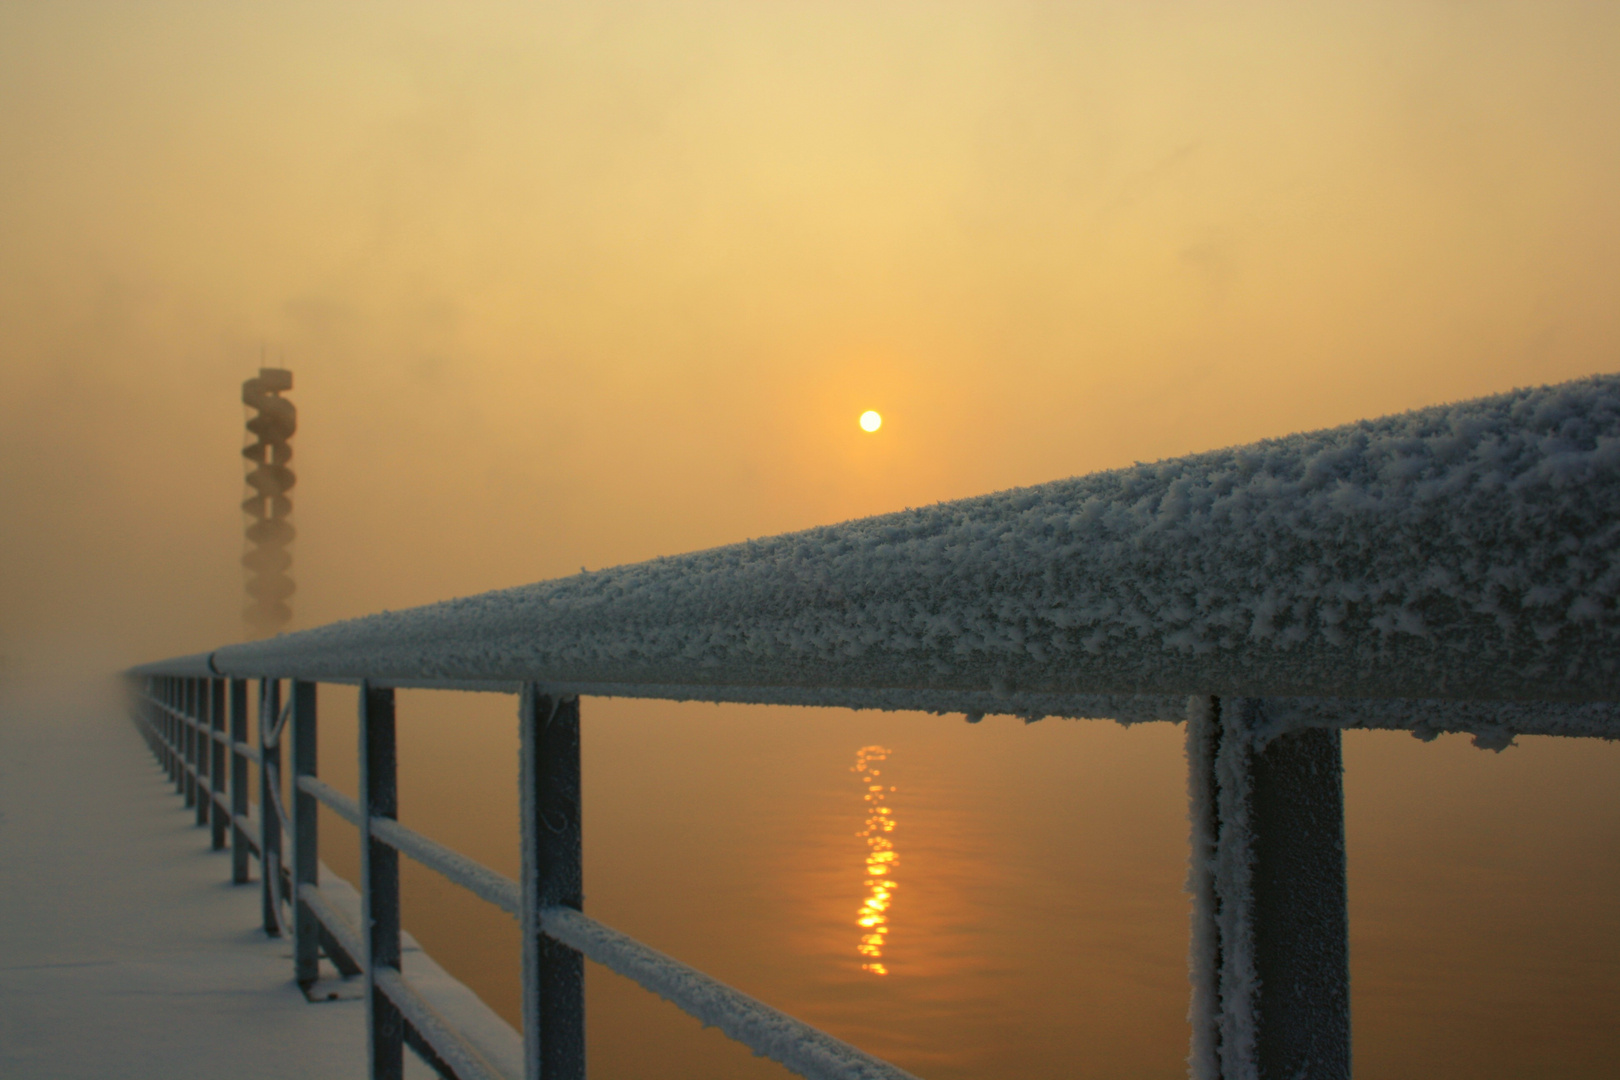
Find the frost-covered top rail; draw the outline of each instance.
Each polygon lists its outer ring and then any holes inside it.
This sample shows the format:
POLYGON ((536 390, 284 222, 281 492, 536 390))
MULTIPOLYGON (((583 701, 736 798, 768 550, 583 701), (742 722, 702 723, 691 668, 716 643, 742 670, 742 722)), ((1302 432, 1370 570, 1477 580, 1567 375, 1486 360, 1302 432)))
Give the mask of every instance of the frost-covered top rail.
POLYGON ((962 707, 988 700, 986 711, 1071 712, 1115 695, 1215 694, 1275 698, 1430 699, 1475 703, 1620 702, 1620 376, 1600 376, 1117 470, 348 621, 212 653, 212 671, 245 678, 539 681, 597 692, 962 707))

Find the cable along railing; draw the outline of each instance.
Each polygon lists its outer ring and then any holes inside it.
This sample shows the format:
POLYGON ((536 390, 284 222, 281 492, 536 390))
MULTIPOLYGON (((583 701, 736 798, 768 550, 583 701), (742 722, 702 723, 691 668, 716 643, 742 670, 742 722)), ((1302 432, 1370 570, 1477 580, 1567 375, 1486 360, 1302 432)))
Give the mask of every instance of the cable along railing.
POLYGON ((522 1076, 566 1080, 584 1076, 583 959, 625 975, 754 1050, 814 1079, 905 1077, 905 1073, 594 921, 582 912, 579 770, 580 698, 618 696, 988 714, 1185 723, 1191 814, 1191 1075, 1197 1080, 1350 1076, 1350 1016, 1340 731, 1348 727, 1472 733, 1478 746, 1501 750, 1519 733, 1617 739, 1620 725, 1620 377, 1606 376, 1544 387, 372 616, 133 669, 140 724, 218 846, 232 844, 234 880, 246 881, 249 855, 260 859, 266 930, 293 936, 297 980, 314 980, 320 952, 366 979, 372 1076, 398 1077, 406 1044, 449 1077, 500 1076, 501 1071, 400 970, 398 856, 414 858, 520 920, 524 945, 522 1076), (522 729, 523 879, 516 883, 397 823, 393 689, 410 687, 517 692, 522 729), (316 683, 360 684, 361 794, 351 801, 316 776, 316 683), (350 924, 319 882, 315 818, 321 804, 359 827, 362 850, 361 920, 350 924), (279 805, 281 740, 291 732, 291 807, 279 805), (257 764, 267 802, 251 820, 245 792, 249 764, 257 764), (249 681, 260 693, 260 746, 246 744, 249 681), (292 832, 292 863, 281 861, 283 822, 292 832))

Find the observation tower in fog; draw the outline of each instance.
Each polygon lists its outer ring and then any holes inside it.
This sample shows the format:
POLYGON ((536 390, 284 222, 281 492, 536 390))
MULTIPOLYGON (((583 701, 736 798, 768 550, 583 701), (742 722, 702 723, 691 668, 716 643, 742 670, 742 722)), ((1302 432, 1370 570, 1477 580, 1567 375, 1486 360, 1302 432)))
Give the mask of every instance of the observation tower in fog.
POLYGON ((258 375, 243 382, 242 402, 254 412, 245 423, 251 440, 241 452, 248 465, 245 480, 250 492, 241 504, 248 520, 245 530, 246 550, 241 559, 248 576, 245 585, 248 601, 243 614, 252 636, 265 637, 284 628, 293 615, 288 602, 296 587, 289 573, 292 559, 288 549, 297 532, 288 520, 293 505, 287 494, 297 481, 288 464, 293 454, 289 441, 296 430, 296 406, 280 394, 293 388, 292 372, 279 368, 261 368, 258 375))

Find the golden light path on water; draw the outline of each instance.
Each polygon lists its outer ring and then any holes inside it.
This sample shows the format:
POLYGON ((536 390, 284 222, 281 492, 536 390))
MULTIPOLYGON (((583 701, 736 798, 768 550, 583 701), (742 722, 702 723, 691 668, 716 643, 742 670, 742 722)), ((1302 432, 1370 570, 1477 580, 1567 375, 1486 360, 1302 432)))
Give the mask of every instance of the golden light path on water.
POLYGON ((863 830, 856 835, 866 840, 865 881, 866 896, 857 914, 857 924, 861 930, 857 953, 864 958, 862 969, 880 976, 888 975, 888 968, 882 960, 886 936, 889 932, 888 913, 897 884, 892 878, 899 857, 889 836, 897 826, 891 808, 886 805, 886 795, 897 790, 878 781, 882 773, 875 765, 887 760, 891 750, 873 745, 858 749, 853 771, 864 784, 863 798, 867 813, 863 830))

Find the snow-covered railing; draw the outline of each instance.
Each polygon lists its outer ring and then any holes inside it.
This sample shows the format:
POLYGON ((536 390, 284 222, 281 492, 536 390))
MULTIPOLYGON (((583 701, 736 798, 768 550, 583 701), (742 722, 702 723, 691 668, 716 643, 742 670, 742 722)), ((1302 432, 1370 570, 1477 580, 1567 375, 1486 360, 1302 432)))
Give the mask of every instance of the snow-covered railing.
MULTIPOLYGON (((367 945, 376 967, 387 967, 398 914, 376 888, 398 889, 389 860, 407 852, 524 919, 529 1075, 574 1076, 583 1070, 576 969, 581 954, 605 963, 807 1076, 894 1075, 898 1072, 620 937, 578 914, 578 698, 591 695, 830 705, 867 708, 1187 722, 1193 826, 1192 1069, 1195 1079, 1349 1075, 1349 994, 1339 730, 1350 726, 1471 732, 1479 745, 1500 750, 1520 732, 1620 738, 1620 377, 1606 376, 1453 405, 343 622, 135 670, 151 684, 259 680, 271 711, 280 680, 292 680, 295 745, 302 697, 318 682, 363 683, 362 718, 387 706, 388 747, 352 806, 298 765, 293 815, 321 800, 362 825, 378 940, 367 945), (392 822, 391 688, 413 686, 521 692, 525 730, 525 884, 519 889, 392 822)), ((294 843, 293 896, 316 888, 294 843)), ((391 974, 373 992, 379 1017, 390 1007, 391 974)), ((260 830, 266 866, 279 854, 279 836, 260 830)), ((374 1016, 374 1039, 399 1041, 374 1016)), ((260 767, 280 766, 271 741, 260 767)))

